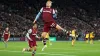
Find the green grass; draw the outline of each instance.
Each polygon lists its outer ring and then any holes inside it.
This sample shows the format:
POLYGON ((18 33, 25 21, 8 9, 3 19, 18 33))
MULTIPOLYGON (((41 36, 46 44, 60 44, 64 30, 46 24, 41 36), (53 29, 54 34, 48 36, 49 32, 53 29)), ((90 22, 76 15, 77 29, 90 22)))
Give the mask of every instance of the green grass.
MULTIPOLYGON (((94 44, 88 44, 90 43, 86 44, 86 43, 82 41, 78 41, 76 42, 74 47, 71 46, 71 42, 69 41, 56 41, 58 42, 53 42, 53 45, 50 46, 49 44, 48 46, 45 50, 45 51, 42 52, 41 50, 43 46, 42 42, 37 42, 38 46, 37 47, 37 51, 35 55, 36 56, 100 56, 100 41, 95 41, 94 44)), ((28 46, 27 42, 8 42, 8 48, 4 48, 4 43, 2 42, 0 42, 0 56, 31 56, 31 52, 25 52, 23 53, 21 52, 24 47, 28 47, 28 46)))

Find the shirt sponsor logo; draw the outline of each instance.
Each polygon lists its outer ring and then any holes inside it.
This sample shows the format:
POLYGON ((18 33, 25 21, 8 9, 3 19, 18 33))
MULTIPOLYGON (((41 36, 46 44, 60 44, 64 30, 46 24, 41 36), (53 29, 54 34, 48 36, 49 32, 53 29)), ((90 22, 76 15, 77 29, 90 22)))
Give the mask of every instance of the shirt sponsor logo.
POLYGON ((51 11, 42 11, 45 12, 51 13, 51 11))

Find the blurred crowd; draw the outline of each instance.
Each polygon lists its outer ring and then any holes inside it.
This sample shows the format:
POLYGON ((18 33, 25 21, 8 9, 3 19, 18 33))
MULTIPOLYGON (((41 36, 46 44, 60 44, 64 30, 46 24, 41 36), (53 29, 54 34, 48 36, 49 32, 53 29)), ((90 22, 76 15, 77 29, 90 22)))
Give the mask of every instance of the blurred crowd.
MULTIPOLYGON (((2 35, 3 31, 6 26, 9 26, 12 37, 13 36, 21 37, 25 36, 26 33, 29 28, 30 28, 35 17, 41 7, 37 6, 38 10, 35 10, 37 9, 33 7, 28 5, 27 3, 23 2, 20 2, 16 3, 12 3, 8 5, 8 4, 1 3, 0 6, 0 35, 2 35)), ((96 36, 99 37, 100 35, 100 18, 98 17, 97 16, 99 12, 95 12, 95 10, 94 9, 90 9, 89 7, 89 11, 86 10, 76 6, 76 7, 69 6, 67 7, 62 8, 58 6, 55 6, 57 7, 53 7, 58 11, 57 14, 57 18, 55 19, 58 24, 64 28, 69 31, 73 29, 74 28, 78 30, 78 32, 79 32, 85 33, 87 31, 91 32, 91 31, 95 32, 96 36)), ((59 38, 63 36, 66 37, 66 35, 61 32, 59 32, 55 34, 56 30, 54 31, 50 30, 52 31, 51 35, 55 35, 59 38)), ((39 34, 42 32, 43 24, 44 23, 40 20, 38 20, 38 22, 39 34)), ((41 17, 40 18, 41 20, 41 17)))

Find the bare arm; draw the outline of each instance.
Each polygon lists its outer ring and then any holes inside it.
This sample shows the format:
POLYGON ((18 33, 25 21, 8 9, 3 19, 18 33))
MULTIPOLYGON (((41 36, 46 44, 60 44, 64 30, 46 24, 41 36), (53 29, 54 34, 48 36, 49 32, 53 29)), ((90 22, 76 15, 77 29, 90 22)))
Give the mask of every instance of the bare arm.
POLYGON ((10 39, 10 32, 7 34, 9 34, 8 36, 10 39))
POLYGON ((4 30, 2 37, 4 37, 4 35, 5 31, 4 30))

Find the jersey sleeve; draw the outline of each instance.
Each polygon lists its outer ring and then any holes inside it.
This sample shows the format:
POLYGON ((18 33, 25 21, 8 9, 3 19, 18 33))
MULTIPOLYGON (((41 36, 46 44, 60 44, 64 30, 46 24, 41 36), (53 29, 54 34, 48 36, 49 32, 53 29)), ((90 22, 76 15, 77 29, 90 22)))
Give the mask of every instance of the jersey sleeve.
POLYGON ((29 29, 27 34, 26 35, 26 36, 30 41, 31 39, 29 35, 32 31, 32 29, 29 29))
POLYGON ((30 29, 29 28, 28 33, 31 33, 32 31, 32 29, 30 29))
POLYGON ((37 18, 38 20, 43 10, 43 8, 41 8, 39 12, 36 16, 35 20, 37 21, 37 18))
POLYGON ((56 18, 57 16, 57 10, 54 10, 53 8, 53 18, 56 18))
POLYGON ((53 14, 55 14, 56 13, 54 9, 53 10, 53 14))

